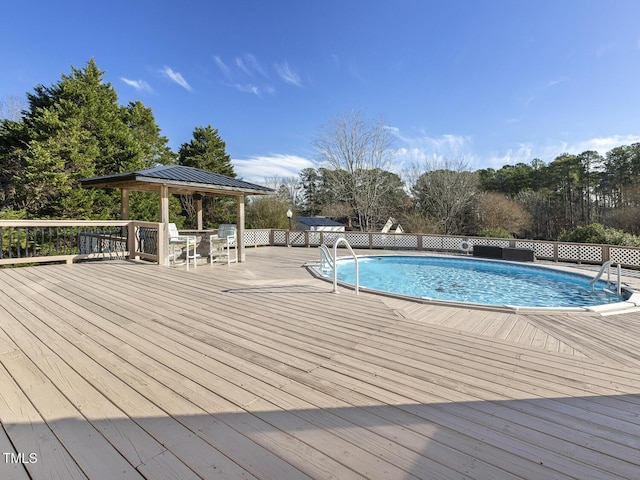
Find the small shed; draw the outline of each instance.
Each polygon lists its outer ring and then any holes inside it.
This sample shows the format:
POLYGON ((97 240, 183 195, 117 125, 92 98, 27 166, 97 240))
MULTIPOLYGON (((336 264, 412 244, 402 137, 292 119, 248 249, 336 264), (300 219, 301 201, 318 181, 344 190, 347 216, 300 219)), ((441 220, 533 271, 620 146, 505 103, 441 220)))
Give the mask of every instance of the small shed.
POLYGON ((297 230, 324 231, 330 231, 345 232, 345 225, 334 220, 324 217, 298 217, 297 222, 297 230))

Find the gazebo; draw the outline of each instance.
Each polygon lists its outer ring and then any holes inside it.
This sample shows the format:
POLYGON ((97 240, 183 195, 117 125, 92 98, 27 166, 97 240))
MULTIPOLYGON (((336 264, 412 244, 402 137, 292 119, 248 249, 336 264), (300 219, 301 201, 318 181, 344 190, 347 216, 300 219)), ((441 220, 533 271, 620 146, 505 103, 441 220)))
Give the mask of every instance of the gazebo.
MULTIPOLYGON (((250 195, 268 195, 276 192, 272 189, 215 173, 210 172, 191 167, 176 165, 166 165, 149 169, 97 177, 81 180, 82 187, 93 188, 118 188, 121 192, 121 217, 124 221, 129 219, 129 191, 138 191, 157 192, 159 196, 159 222, 164 224, 164 233, 168 235, 169 211, 169 194, 191 195, 194 197, 197 216, 197 229, 202 230, 202 200, 204 196, 235 196, 237 200, 237 223, 238 253, 239 261, 245 261, 243 236, 245 219, 245 196, 250 195)), ((168 264, 168 252, 163 252, 164 264, 168 264)))

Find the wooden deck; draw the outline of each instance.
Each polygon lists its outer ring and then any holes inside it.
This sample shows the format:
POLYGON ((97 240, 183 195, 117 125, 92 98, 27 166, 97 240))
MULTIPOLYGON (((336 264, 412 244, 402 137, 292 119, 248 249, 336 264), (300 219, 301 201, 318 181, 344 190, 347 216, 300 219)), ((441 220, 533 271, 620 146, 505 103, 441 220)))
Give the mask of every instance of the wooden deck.
POLYGON ((316 249, 267 247, 247 250, 247 263, 184 270, 130 262, 102 262, 0 270, 0 479, 291 479, 306 478, 445 479, 572 479, 640 479, 640 312, 603 317, 592 315, 522 315, 420 304, 369 294, 330 294, 330 284, 311 277, 301 264, 317 258, 316 249))

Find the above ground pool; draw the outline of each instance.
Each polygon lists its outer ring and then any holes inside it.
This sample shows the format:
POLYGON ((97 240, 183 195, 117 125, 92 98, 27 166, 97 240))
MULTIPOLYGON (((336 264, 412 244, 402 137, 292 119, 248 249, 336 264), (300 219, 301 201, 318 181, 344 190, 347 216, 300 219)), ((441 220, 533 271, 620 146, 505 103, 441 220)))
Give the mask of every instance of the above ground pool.
MULTIPOLYGON (((384 255, 380 256, 358 256, 360 286, 373 290, 426 299, 462 303, 500 306, 569 308, 574 307, 588 307, 625 301, 630 294, 624 291, 619 295, 609 289, 606 281, 597 281, 593 289, 589 282, 594 277, 543 267, 509 262, 456 257, 384 255)), ((355 284, 355 271, 353 258, 344 257, 337 260, 338 280, 350 284, 355 284)), ((333 271, 322 273, 331 277, 333 271)))

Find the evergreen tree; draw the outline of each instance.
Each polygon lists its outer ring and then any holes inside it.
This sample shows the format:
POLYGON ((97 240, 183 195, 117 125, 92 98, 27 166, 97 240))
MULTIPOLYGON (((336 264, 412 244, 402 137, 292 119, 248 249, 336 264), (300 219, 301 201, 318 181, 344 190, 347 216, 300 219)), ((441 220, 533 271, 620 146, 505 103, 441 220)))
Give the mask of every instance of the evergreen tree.
POLYGON ((135 141, 141 149, 141 154, 140 161, 142 168, 152 168, 157 165, 166 165, 176 163, 176 155, 168 146, 168 139, 160 134, 160 128, 156 123, 151 109, 146 107, 139 101, 129 103, 123 111, 123 118, 126 125, 129 129, 135 141))
MULTIPOLYGON (((219 135, 218 130, 209 125, 205 127, 196 127, 193 132, 193 138, 189 143, 185 143, 179 148, 178 161, 180 165, 192 167, 234 178, 236 177, 230 157, 226 152, 226 145, 219 135)), ((203 221, 206 226, 213 227, 223 223, 235 223, 236 213, 235 201, 228 197, 205 197, 203 204, 203 221)), ((183 213, 188 214, 192 209, 187 209, 188 199, 183 197, 183 213)), ((193 227, 196 222, 191 213, 190 218, 193 227)))
POLYGON ((0 210, 16 210, 23 194, 18 187, 18 179, 20 178, 24 163, 26 139, 24 125, 22 122, 5 119, 0 120, 0 210))
MULTIPOLYGON (((158 162, 170 162, 173 158, 165 137, 161 137, 151 111, 138 102, 125 107, 119 105, 117 95, 112 85, 103 81, 103 73, 92 58, 83 69, 72 68, 71 74, 61 76, 61 80, 49 87, 37 85, 32 93, 27 94, 28 105, 19 121, 3 120, 0 126, 0 149, 2 192, 2 207, 15 210, 24 209, 29 217, 104 218, 116 218, 119 213, 119 196, 117 191, 109 192, 97 189, 81 189, 79 179, 100 175, 117 173, 149 167, 158 162)), ((141 211, 149 210, 150 205, 141 205, 141 211)))
POLYGON ((231 177, 236 177, 231 161, 231 157, 226 153, 226 145, 219 135, 218 129, 214 129, 209 125, 206 127, 196 127, 193 132, 193 139, 188 143, 183 144, 179 150, 178 159, 178 164, 186 166, 193 167, 231 177))

